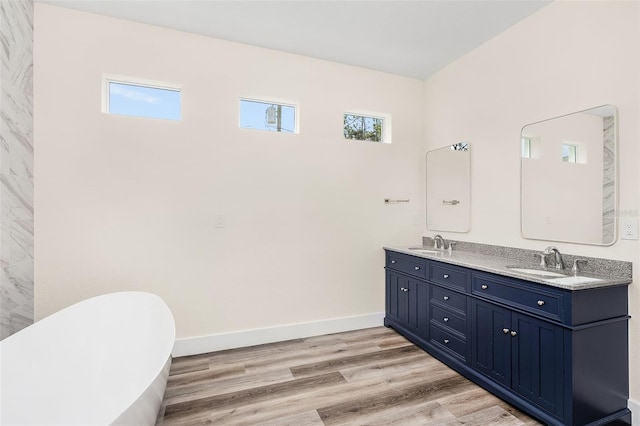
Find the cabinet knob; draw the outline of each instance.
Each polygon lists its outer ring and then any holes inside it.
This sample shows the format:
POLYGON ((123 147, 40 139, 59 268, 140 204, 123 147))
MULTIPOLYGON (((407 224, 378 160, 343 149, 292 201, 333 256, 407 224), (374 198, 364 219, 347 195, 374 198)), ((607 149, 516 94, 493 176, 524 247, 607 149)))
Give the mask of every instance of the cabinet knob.
POLYGON ((444 343, 447 344, 449 343, 449 339, 444 339, 444 343))
POLYGON ((444 274, 443 277, 444 279, 448 279, 449 277, 449 275, 448 274, 444 274))
POLYGON ((449 318, 448 317, 444 317, 443 320, 444 322, 448 322, 449 320, 449 318))
POLYGON ((402 287, 401 286, 400 291, 404 291, 405 289, 406 288, 402 287))
POLYGON ((538 300, 537 303, 538 306, 542 306, 546 303, 542 300, 538 300))
POLYGON ((449 300, 449 296, 443 296, 443 299, 446 300, 444 301, 449 300))
POLYGON ((507 328, 503 328, 502 330, 504 334, 508 334, 510 330, 507 328))
POLYGON ((488 285, 484 284, 480 286, 482 287, 481 288, 484 290, 488 289, 488 285))
POLYGON ((395 264, 396 262, 396 260, 391 260, 391 264, 395 264))
POLYGON ((420 268, 419 266, 415 266, 414 268, 416 271, 421 269, 420 268))
POLYGON ((517 334, 517 332, 515 331, 511 331, 510 333, 512 337, 515 337, 517 334))

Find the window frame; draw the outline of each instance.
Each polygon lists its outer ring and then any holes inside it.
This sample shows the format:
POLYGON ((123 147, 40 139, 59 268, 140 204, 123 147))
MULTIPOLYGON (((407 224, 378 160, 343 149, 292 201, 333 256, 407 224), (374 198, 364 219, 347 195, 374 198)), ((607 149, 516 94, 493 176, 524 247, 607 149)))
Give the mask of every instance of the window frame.
POLYGON ((101 111, 106 114, 113 115, 137 118, 170 121, 183 121, 182 85, 180 84, 154 80, 143 78, 109 74, 102 74, 102 96, 101 111), (114 113, 110 111, 110 83, 113 83, 146 88, 172 91, 180 93, 180 117, 176 119, 172 118, 150 117, 145 116, 114 113))
POLYGON ((300 106, 298 102, 296 102, 279 98, 253 97, 249 96, 240 96, 238 99, 238 128, 243 130, 256 131, 261 131, 270 133, 295 135, 300 133, 300 106), (242 127, 242 101, 257 103, 275 105, 287 107, 292 107, 294 112, 294 126, 293 131, 276 131, 254 127, 242 127))
POLYGON ((391 134, 392 126, 391 114, 387 113, 376 112, 354 109, 344 110, 342 116, 342 136, 344 140, 349 141, 367 142, 371 143, 386 144, 392 144, 391 134), (381 141, 375 141, 363 139, 355 139, 344 137, 344 120, 346 115, 356 116, 360 117, 378 119, 382 120, 381 133, 381 141))
POLYGON ((578 158, 578 144, 566 143, 563 142, 561 146, 561 160, 566 163, 576 164, 579 163, 578 158), (564 155, 565 147, 567 148, 567 156, 564 155))

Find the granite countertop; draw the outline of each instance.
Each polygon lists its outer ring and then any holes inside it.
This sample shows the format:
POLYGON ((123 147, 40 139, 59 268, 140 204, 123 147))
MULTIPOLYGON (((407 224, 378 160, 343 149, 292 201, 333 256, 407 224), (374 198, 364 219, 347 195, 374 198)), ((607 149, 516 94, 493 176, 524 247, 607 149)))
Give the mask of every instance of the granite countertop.
MULTIPOLYGON (((428 246, 414 245, 412 246, 385 246, 384 249, 451 264, 524 280, 555 287, 571 290, 580 290, 619 285, 629 285, 632 281, 631 277, 624 274, 618 276, 609 274, 603 275, 592 272, 581 272, 575 277, 571 272, 571 264, 567 264, 568 268, 563 270, 557 270, 553 268, 541 268, 538 263, 515 258, 484 254, 472 251, 456 250, 449 251, 437 250, 428 246), (523 268, 562 273, 566 277, 547 277, 518 272, 507 267, 523 268)), ((588 259, 594 264, 600 259, 588 259)))

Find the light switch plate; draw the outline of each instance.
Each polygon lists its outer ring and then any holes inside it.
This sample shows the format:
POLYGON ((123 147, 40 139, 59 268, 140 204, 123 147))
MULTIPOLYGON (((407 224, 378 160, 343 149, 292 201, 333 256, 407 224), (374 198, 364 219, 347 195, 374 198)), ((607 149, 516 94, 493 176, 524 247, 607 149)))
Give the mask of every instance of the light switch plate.
POLYGON ((621 239, 628 240, 639 240, 639 232, 638 227, 639 229, 638 219, 634 218, 625 218, 620 220, 620 229, 621 239))

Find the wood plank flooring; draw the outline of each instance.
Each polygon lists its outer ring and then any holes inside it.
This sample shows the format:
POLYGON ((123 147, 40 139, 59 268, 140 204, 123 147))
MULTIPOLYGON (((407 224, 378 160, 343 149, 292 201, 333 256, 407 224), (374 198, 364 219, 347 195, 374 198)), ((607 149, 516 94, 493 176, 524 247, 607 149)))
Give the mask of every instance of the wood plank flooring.
POLYGON ((211 353, 174 359, 157 425, 272 425, 276 426, 335 425, 535 425, 540 424, 461 376, 420 349, 390 328, 379 327, 368 329, 211 353))

